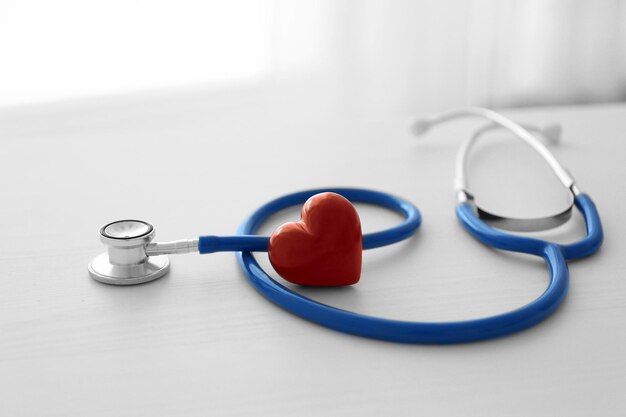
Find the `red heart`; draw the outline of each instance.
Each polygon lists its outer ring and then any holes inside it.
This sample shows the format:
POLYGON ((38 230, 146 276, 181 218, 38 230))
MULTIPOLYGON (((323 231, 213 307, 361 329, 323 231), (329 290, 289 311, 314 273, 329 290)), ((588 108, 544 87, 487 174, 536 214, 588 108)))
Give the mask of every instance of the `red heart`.
POLYGON ((362 237, 360 221, 356 210, 348 200, 335 193, 325 192, 309 198, 302 208, 300 221, 283 224, 271 235, 269 243, 269 260, 276 271, 286 280, 295 284, 311 286, 339 286, 356 284, 360 279, 362 252, 362 237))

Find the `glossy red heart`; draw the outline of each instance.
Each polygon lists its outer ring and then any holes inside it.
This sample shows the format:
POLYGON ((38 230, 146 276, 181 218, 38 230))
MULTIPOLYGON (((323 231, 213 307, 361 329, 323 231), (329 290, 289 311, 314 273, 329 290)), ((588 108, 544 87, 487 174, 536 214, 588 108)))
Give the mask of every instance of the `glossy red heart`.
POLYGON ((337 286, 352 285, 359 281, 361 271, 362 249, 362 237, 360 221, 356 210, 348 200, 338 194, 327 192, 310 197, 302 208, 300 221, 284 224, 274 231, 270 238, 269 247, 269 259, 275 270, 286 280, 296 284, 310 286, 337 286))

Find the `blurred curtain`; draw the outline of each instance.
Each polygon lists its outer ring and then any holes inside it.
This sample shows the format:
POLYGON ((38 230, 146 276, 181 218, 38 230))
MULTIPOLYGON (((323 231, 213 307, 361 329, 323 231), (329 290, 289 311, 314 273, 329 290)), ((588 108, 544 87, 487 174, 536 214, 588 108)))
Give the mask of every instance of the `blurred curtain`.
POLYGON ((580 0, 534 0, 503 2, 492 0, 478 0, 472 2, 468 19, 468 50, 469 100, 493 106, 509 106, 601 102, 623 100, 626 96, 626 3, 619 0, 584 1, 580 0))
POLYGON ((619 101, 626 99, 626 2, 618 0, 359 0, 313 0, 302 3, 286 0, 231 0, 227 2, 198 0, 115 0, 86 2, 79 0, 0 0, 0 108, 20 104, 168 89, 184 88, 187 93, 237 92, 272 97, 286 95, 317 108, 369 114, 404 114, 469 104, 501 107, 619 101))
POLYGON ((279 77, 302 70, 307 81, 324 80, 321 84, 337 103, 348 100, 365 112, 411 112, 463 105, 482 105, 492 107, 506 107, 620 101, 626 99, 626 3, 618 0, 516 0, 503 2, 498 0, 398 1, 326 1, 299 3, 280 0, 276 3, 273 44, 273 75, 279 77))

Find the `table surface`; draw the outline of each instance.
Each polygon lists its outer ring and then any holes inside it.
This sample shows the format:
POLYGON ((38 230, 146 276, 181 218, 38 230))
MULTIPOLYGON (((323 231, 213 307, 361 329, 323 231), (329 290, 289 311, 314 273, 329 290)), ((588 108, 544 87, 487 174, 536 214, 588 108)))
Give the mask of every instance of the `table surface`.
MULTIPOLYGON (((294 289, 310 297, 345 309, 392 318, 440 321, 484 317, 527 304, 544 290, 549 279, 542 259, 491 250, 469 237, 456 222, 452 186, 455 150, 480 122, 465 120, 441 128, 419 142, 408 136, 404 115, 382 119, 303 114, 289 109, 273 110, 254 103, 212 104, 192 96, 170 101, 152 97, 131 100, 115 99, 0 111, 0 178, 3 197, 0 214, 0 416, 308 415, 469 415, 484 416, 571 415, 624 415, 626 411, 626 273, 624 203, 626 105, 515 110, 504 112, 520 121, 542 124, 556 121, 563 124, 563 141, 553 152, 595 200, 605 226, 605 244, 597 255, 570 264, 571 285, 566 301, 554 315, 530 330, 487 342, 447 346, 400 345, 336 333, 286 313, 254 292, 238 268, 232 253, 173 256, 171 273, 156 282, 130 287, 109 286, 90 280, 85 266, 103 249, 96 235, 100 226, 118 218, 141 218, 156 224, 158 241, 189 238, 202 234, 231 234, 242 219, 266 200, 303 188, 347 186, 381 189, 414 201, 423 214, 423 224, 415 237, 395 246, 364 252, 362 281, 349 289, 294 289)), ((495 132, 472 157, 471 181, 476 191, 509 203, 508 210, 545 210, 549 200, 563 191, 533 154, 503 133, 495 132)), ((397 223, 396 215, 368 206, 357 206, 365 232, 397 223)), ((541 235, 564 243, 584 234, 580 216, 575 215, 569 224, 541 235)), ((298 219, 298 208, 276 216, 262 230, 266 234, 283 221, 298 219)), ((270 267, 265 254, 257 254, 262 266, 270 267)))

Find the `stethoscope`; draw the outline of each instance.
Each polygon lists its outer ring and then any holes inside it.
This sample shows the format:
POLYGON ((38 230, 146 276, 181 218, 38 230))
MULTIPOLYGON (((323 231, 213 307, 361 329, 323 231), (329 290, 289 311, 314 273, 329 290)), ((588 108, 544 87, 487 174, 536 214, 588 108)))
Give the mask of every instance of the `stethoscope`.
MULTIPOLYGON (((540 322, 556 310, 565 298, 569 283, 567 260, 585 257, 598 251, 603 239, 602 226, 595 206, 590 197, 580 192, 571 176, 559 163, 543 143, 528 130, 538 130, 520 125, 491 110, 480 108, 463 108, 416 121, 411 127, 415 134, 422 135, 435 125, 461 117, 476 116, 488 119, 490 123, 479 130, 461 146, 457 156, 455 190, 458 201, 456 215, 463 227, 481 243, 497 249, 530 254, 543 258, 550 274, 549 286, 538 298, 520 308, 490 317, 463 321, 439 322, 419 322, 394 320, 360 314, 326 305, 301 295, 270 277, 256 261, 252 252, 268 251, 272 265, 286 280, 305 285, 339 285, 355 283, 360 275, 361 251, 392 244, 411 237, 420 226, 421 217, 417 208, 409 201, 383 192, 350 188, 335 188, 308 190, 282 196, 261 206, 244 220, 233 237, 203 236, 196 239, 159 243, 152 242, 156 229, 149 223, 138 220, 123 220, 110 223, 100 229, 100 239, 109 249, 89 263, 88 271, 93 279, 107 284, 126 285, 145 283, 162 277, 169 271, 170 265, 167 255, 194 252, 201 254, 224 251, 234 251, 240 267, 253 287, 266 298, 291 313, 334 330, 361 336, 395 342, 440 344, 469 342, 502 336, 528 328, 540 322), (511 218, 494 214, 480 208, 468 185, 466 170, 468 155, 482 134, 496 127, 507 129, 537 152, 547 163, 571 196, 571 203, 566 210, 551 216, 535 219, 511 218), (574 204, 582 214, 586 227, 586 236, 575 243, 561 244, 508 233, 502 230, 523 231, 539 231, 555 227, 569 220, 574 204), (362 235, 356 212, 350 202, 372 204, 397 212, 405 218, 401 224, 386 230, 362 235), (284 209, 304 204, 301 221, 281 226, 271 237, 255 235, 260 226, 271 216, 284 209), (489 219, 497 228, 484 222, 489 219)), ((535 132, 549 139, 557 130, 535 132)))

